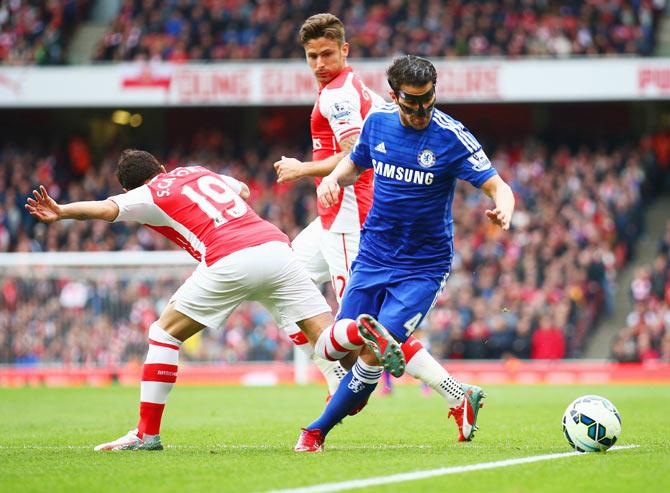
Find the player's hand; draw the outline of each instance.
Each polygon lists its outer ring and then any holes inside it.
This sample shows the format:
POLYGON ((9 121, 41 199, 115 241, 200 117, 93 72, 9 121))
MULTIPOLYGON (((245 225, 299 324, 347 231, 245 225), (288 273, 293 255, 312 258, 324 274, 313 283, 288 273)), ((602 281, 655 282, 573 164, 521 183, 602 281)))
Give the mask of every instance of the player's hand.
POLYGON ((329 175, 328 174, 321 182, 317 189, 317 197, 322 206, 326 207, 330 207, 336 204, 339 201, 340 187, 336 179, 329 175))
POLYGON ((61 218, 61 211, 60 207, 48 194, 44 186, 40 185, 39 190, 33 190, 33 194, 36 199, 28 198, 25 207, 28 212, 39 221, 47 223, 53 223, 61 218))
POLYGON ((274 167, 278 177, 277 182, 281 183, 290 181, 294 181, 302 177, 301 170, 302 166, 302 162, 294 158, 282 156, 281 160, 274 163, 274 167))
POLYGON ((490 222, 499 226, 504 230, 509 230, 511 221, 511 214, 504 211, 499 208, 494 209, 485 211, 486 215, 490 221, 490 222))

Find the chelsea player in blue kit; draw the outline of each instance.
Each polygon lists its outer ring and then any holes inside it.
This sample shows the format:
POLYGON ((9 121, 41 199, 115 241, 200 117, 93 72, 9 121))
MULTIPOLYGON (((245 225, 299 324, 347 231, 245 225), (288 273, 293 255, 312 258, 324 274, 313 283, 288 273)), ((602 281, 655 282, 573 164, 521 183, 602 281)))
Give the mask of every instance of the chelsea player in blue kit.
MULTIPOLYGON (((474 136, 459 122, 435 108, 436 69, 428 60, 410 55, 397 58, 387 71, 393 102, 368 115, 356 146, 321 183, 316 193, 325 207, 336 203, 341 187, 352 184, 364 169, 372 168, 375 174, 373 205, 362 229, 359 254, 352 265, 351 279, 344 292, 338 317, 357 319, 359 332, 331 333, 321 347, 327 346, 323 352, 361 349, 358 361, 342 382, 321 416, 303 430, 295 450, 313 452, 322 450, 326 434, 374 390, 385 365, 397 376, 404 371, 404 360, 397 350, 397 342, 404 342, 428 314, 448 277, 453 255, 453 231, 452 202, 457 179, 468 181, 494 200, 495 207, 484 212, 490 221, 505 230, 509 229, 514 207, 514 197, 510 188, 499 176, 474 136)), ((460 383, 451 377, 448 386, 454 404, 450 411, 458 424, 460 441, 470 440, 476 428, 476 419, 484 394, 479 387, 460 383)))

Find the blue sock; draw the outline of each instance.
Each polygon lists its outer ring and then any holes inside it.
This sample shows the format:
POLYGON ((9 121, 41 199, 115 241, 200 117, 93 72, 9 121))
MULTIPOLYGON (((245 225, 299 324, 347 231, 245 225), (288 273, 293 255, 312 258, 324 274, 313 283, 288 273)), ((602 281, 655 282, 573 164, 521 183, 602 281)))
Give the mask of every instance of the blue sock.
POLYGON ((323 435, 325 437, 334 426, 341 421, 354 409, 366 400, 374 390, 381 376, 383 368, 381 367, 368 365, 359 358, 354 366, 341 381, 337 390, 321 415, 318 419, 307 427, 308 430, 319 429, 323 435))

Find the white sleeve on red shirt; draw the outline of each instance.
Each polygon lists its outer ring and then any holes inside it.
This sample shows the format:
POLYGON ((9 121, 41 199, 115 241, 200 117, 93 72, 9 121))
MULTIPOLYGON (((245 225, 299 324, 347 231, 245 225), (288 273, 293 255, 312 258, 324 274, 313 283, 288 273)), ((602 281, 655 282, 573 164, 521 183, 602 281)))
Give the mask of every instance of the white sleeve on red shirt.
POLYGON ((321 93, 319 101, 319 108, 323 116, 328 121, 338 143, 344 139, 356 133, 360 133, 362 126, 362 122, 360 100, 360 96, 351 83, 345 83, 342 87, 338 87, 333 89, 325 88, 321 93))
POLYGON ((161 210, 154 202, 151 191, 146 184, 125 193, 110 197, 108 198, 113 201, 119 206, 119 213, 114 222, 125 221, 135 221, 144 224, 148 224, 157 226, 164 225, 165 221, 165 215, 161 210))
POLYGON ((243 186, 241 182, 234 178, 227 175, 219 174, 220 178, 223 179, 228 186, 231 187, 234 192, 239 195, 241 193, 243 186))

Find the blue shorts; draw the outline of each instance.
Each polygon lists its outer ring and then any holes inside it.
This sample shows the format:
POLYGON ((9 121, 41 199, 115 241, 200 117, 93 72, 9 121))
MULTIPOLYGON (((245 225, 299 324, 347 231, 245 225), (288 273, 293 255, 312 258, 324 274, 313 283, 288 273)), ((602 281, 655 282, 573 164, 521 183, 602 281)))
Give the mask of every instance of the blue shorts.
POLYGON ((440 273, 416 272, 373 266, 356 261, 352 265, 352 272, 344 292, 337 318, 347 318, 356 319, 359 315, 364 313, 374 316, 398 341, 405 342, 418 327, 433 306, 439 294, 444 287, 449 273, 440 273))

